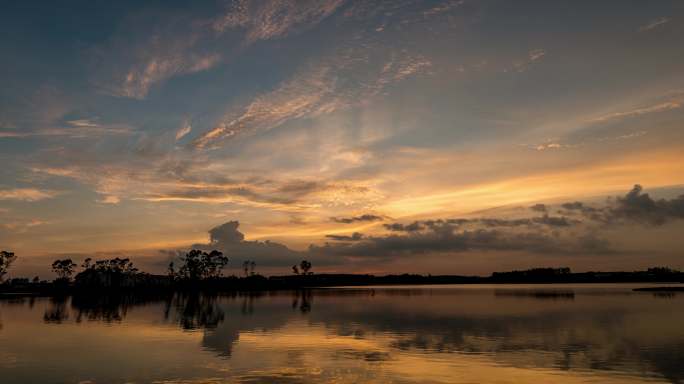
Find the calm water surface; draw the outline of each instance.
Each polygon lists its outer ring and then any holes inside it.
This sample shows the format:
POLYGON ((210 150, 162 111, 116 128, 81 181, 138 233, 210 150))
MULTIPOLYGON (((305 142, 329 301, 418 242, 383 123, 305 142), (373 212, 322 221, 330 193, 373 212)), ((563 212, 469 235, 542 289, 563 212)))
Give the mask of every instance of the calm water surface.
POLYGON ((190 295, 169 297, 49 298, 0 298, 0 383, 390 383, 546 383, 634 383, 641 382, 684 383, 684 294, 632 293, 632 285, 475 286, 342 288, 211 297, 190 295))

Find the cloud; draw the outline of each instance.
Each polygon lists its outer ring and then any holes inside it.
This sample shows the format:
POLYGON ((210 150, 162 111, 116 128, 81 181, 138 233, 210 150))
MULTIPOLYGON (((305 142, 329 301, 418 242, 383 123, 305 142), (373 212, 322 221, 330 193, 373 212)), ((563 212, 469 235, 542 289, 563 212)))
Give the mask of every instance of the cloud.
POLYGON ((239 243, 244 240, 244 235, 238 231, 239 222, 235 221, 231 221, 216 227, 209 230, 210 244, 230 244, 239 243))
POLYGON ((125 124, 100 124, 87 120, 74 120, 65 122, 67 126, 58 126, 25 131, 11 130, 0 131, 0 138, 19 138, 42 137, 65 137, 75 139, 97 138, 105 136, 125 136, 133 133, 133 128, 125 124))
POLYGON ((224 185, 220 180, 205 182, 188 181, 176 183, 169 188, 159 188, 155 191, 146 191, 135 198, 152 201, 192 201, 214 203, 221 203, 230 202, 248 205, 266 207, 273 209, 297 210, 302 208, 319 206, 315 201, 333 203, 326 195, 335 192, 348 190, 343 184, 339 183, 316 182, 303 180, 281 181, 258 181, 254 183, 226 180, 224 185))
MULTIPOLYGON (((649 132, 641 130, 642 131, 635 131, 617 135, 598 137, 586 137, 582 140, 572 140, 568 143, 559 142, 558 139, 547 140, 539 144, 526 144, 525 147, 539 151, 565 150, 572 149, 578 149, 584 146, 600 143, 611 142, 615 142, 625 140, 629 140, 641 137, 647 134, 649 132)), ((606 121, 609 119, 598 120, 594 119, 593 122, 606 121)))
POLYGON ((203 244, 195 244, 190 247, 193 249, 198 249, 207 251, 214 250, 218 250, 222 252, 233 261, 244 260, 255 260, 259 266, 289 266, 301 260, 301 253, 290 249, 285 245, 270 241, 250 241, 244 240, 245 236, 238 230, 239 226, 239 222, 235 221, 230 221, 209 230, 209 243, 203 244))
POLYGON ((147 58, 142 63, 134 65, 124 76, 122 84, 112 90, 112 95, 138 99, 142 99, 146 97, 152 85, 177 75, 194 73, 207 70, 218 64, 222 58, 217 54, 202 55, 198 54, 187 54, 183 52, 170 52, 165 55, 161 54, 147 58))
POLYGON ((417 223, 418 228, 405 229, 401 234, 367 235, 357 232, 347 235, 330 234, 325 237, 334 242, 321 245, 312 244, 304 251, 295 251, 280 243, 269 241, 248 241, 239 230, 239 221, 230 221, 209 230, 209 243, 192 244, 191 248, 205 250, 220 250, 232 260, 255 260, 258 266, 288 266, 302 259, 314 260, 317 265, 338 265, 355 261, 355 257, 368 258, 388 258, 410 255, 448 253, 460 253, 472 251, 525 252, 544 254, 581 254, 586 253, 599 254, 612 252, 609 242, 589 232, 581 234, 541 231, 519 230, 510 227, 502 229, 481 228, 469 229, 460 228, 458 223, 464 223, 464 219, 452 220, 428 220, 417 223))
POLYGON ((43 225, 50 224, 50 222, 39 219, 33 219, 26 221, 12 221, 0 223, 0 227, 13 232, 18 233, 23 233, 34 227, 43 225))
POLYGON ((359 241, 363 239, 364 238, 363 234, 362 234, 358 232, 355 232, 351 235, 326 235, 326 238, 337 241, 359 241))
POLYGON ((589 219, 607 225, 632 223, 656 226, 663 225, 673 220, 684 219, 684 195, 671 199, 663 199, 655 200, 647 193, 643 193, 643 187, 637 184, 625 195, 610 200, 606 206, 600 207, 593 207, 579 201, 564 203, 560 207, 570 212, 575 211, 579 212, 589 219))
POLYGON ((536 225, 540 226, 555 227, 568 227, 580 223, 580 221, 561 216, 551 216, 544 214, 543 216, 528 218, 507 219, 503 218, 466 218, 438 219, 415 221, 409 224, 397 223, 389 223, 383 225, 385 229, 395 232, 415 232, 442 227, 447 225, 454 226, 486 227, 490 228, 495 227, 531 227, 536 225))
POLYGON ((179 140, 188 134, 192 131, 192 127, 189 121, 186 120, 183 125, 176 133, 175 138, 177 142, 179 140))
POLYGON ((222 33, 232 29, 245 29, 245 44, 251 44, 259 40, 267 40, 284 37, 292 33, 313 27, 331 15, 344 4, 346 0, 275 0, 256 2, 252 2, 244 0, 239 0, 228 4, 225 14, 215 20, 212 24, 212 28, 217 32, 222 33))
POLYGON ((534 62, 542 59, 546 54, 546 52, 542 49, 537 49, 530 51, 528 55, 529 61, 530 62, 534 62))
POLYGON ((10 189, 0 190, 0 200, 15 200, 20 201, 33 202, 52 198, 58 195, 58 192, 46 190, 42 190, 31 188, 19 188, 17 189, 10 189))
MULTIPOLYGON (((324 237, 330 241, 323 244, 312 244, 304 251, 293 250, 281 243, 270 241, 248 241, 239 229, 239 222, 231 221, 209 229, 209 242, 195 244, 190 247, 207 251, 215 249, 222 251, 232 260, 255 260, 259 266, 278 267, 291 265, 302 259, 314 260, 316 265, 348 265, 362 260, 390 259, 428 254, 462 254, 474 252, 518 252, 542 255, 589 255, 610 254, 618 252, 607 239, 601 236, 600 230, 609 224, 640 223, 651 225, 661 225, 670 220, 684 218, 684 195, 674 199, 653 200, 638 184, 624 196, 609 201, 605 207, 594 208, 581 201, 576 201, 560 204, 565 213, 579 212, 589 220, 582 221, 571 217, 547 215, 551 205, 537 204, 530 206, 534 212, 545 212, 540 216, 516 218, 485 217, 418 220, 410 223, 387 223, 382 226, 388 233, 365 234, 360 232, 349 234, 328 234, 324 237)), ((332 220, 343 224, 364 221, 364 215, 332 220)), ((300 190, 298 186, 292 186, 293 190, 300 190)))
POLYGON ((660 18, 652 21, 642 26, 637 30, 640 32, 644 32, 652 30, 665 24, 669 22, 671 18, 664 17, 660 18))
POLYGON ((409 224, 396 223, 382 224, 386 229, 390 231, 403 232, 411 232, 423 230, 426 226, 421 222, 415 221, 409 224))
POLYGON ((536 150, 539 151, 547 150, 552 149, 559 149, 565 147, 561 144, 557 143, 547 143, 545 144, 541 144, 535 147, 536 150))
POLYGON ((191 14, 180 16, 171 14, 151 15, 143 19, 132 19, 127 29, 145 37, 131 44, 130 37, 119 36, 107 47, 102 47, 98 52, 98 79, 104 91, 115 96, 139 99, 144 99, 154 85, 176 76, 191 74, 211 69, 222 63, 225 58, 258 41, 279 38, 313 27, 332 14, 343 4, 346 0, 285 0, 249 1, 240 0, 226 3, 226 8, 216 16, 209 18, 191 14), (229 31, 244 33, 242 41, 235 45, 234 38, 223 36, 229 31), (153 22, 158 16, 162 21, 153 22))
POLYGON ((105 204, 116 204, 120 203, 121 199, 117 196, 109 195, 107 195, 98 201, 99 202, 105 204))
POLYGON ((446 1, 423 12, 423 15, 427 17, 432 16, 443 13, 448 12, 464 4, 466 0, 450 0, 446 1))
POLYGON ((650 197, 648 193, 643 193, 643 187, 637 184, 623 197, 617 198, 615 204, 608 209, 604 215, 604 219, 609 221, 618 220, 625 220, 654 225, 662 225, 671 220, 680 219, 684 219, 684 194, 678 197, 670 200, 663 199, 655 200, 650 197))
POLYGON ((80 165, 53 166, 37 165, 30 167, 33 172, 60 177, 67 177, 91 186, 93 190, 102 196, 100 203, 116 203, 124 199, 158 202, 165 201, 190 201, 210 204, 233 203, 247 206, 292 212, 330 207, 343 206, 349 209, 364 209, 368 201, 375 201, 380 198, 377 191, 363 181, 340 181, 317 179, 262 178, 249 174, 237 174, 233 177, 226 177, 227 171, 199 157, 189 158, 163 155, 154 158, 157 166, 150 167, 148 158, 136 159, 130 155, 125 163, 111 165, 85 162, 80 165))
POLYGON ((576 238, 568 237, 564 238, 541 232, 516 232, 486 229, 468 230, 459 230, 454 226, 447 224, 401 235, 392 234, 383 236, 368 236, 359 241, 349 243, 341 242, 333 244, 327 243, 322 246, 311 245, 308 253, 337 256, 382 258, 437 253, 461 253, 471 251, 518 251, 545 254, 566 254, 609 253, 610 249, 607 241, 590 235, 586 235, 576 238))
POLYGON ((512 67, 503 70, 505 72, 513 71, 518 72, 524 72, 528 70, 530 66, 537 62, 541 61, 546 55, 546 51, 543 49, 533 49, 527 53, 526 58, 522 60, 518 60, 513 63, 512 67))
POLYGON ((93 49, 91 58, 93 70, 92 80, 102 92, 115 96, 137 99, 145 99, 152 87, 176 76, 192 74, 208 70, 222 63, 225 49, 220 50, 213 32, 207 25, 211 23, 192 13, 175 14, 171 11, 158 10, 157 12, 145 12, 131 16, 125 20, 119 33, 113 35, 108 43, 93 49))
POLYGON ((553 227, 566 227, 580 223, 576 220, 572 220, 562 216, 560 217, 550 216, 546 214, 542 216, 530 218, 514 219, 498 219, 486 218, 476 219, 473 221, 481 223, 488 227, 515 227, 522 226, 543 225, 553 227))
POLYGON ((574 201, 576 202, 570 202, 561 204, 561 208, 562 208, 569 211, 579 211, 586 214, 587 213, 592 213, 597 211, 597 209, 592 207, 588 206, 582 202, 578 201, 574 201))
POLYGON ((289 121, 304 118, 313 118, 363 104, 380 93, 392 84, 422 73, 426 73, 431 64, 429 60, 419 55, 402 54, 400 58, 390 56, 381 66, 368 63, 369 50, 365 48, 353 48, 342 50, 331 56, 307 66, 290 79, 283 82, 275 89, 257 96, 236 114, 232 112, 224 116, 216 126, 197 138, 193 143, 194 148, 213 147, 222 141, 242 135, 273 129, 289 121))
POLYGON ((100 126, 97 123, 87 119, 78 119, 80 120, 75 120, 67 121, 68 124, 75 127, 96 127, 100 126))
POLYGON ((532 211, 541 212, 546 212, 547 210, 547 208, 545 204, 544 204, 538 203, 540 204, 536 204, 529 207, 532 211))
POLYGON ((364 214, 360 216, 348 217, 331 217, 330 220, 337 223, 349 224, 357 222, 364 222, 381 221, 385 219, 381 216, 370 214, 364 214))
POLYGON ((626 111, 616 112, 601 116, 590 120, 592 122, 603 122, 616 119, 635 117, 647 114, 658 113, 678 109, 682 107, 682 99, 675 99, 667 101, 658 104, 642 107, 626 111))
POLYGON ((564 209, 573 210, 582 209, 584 206, 582 202, 577 201, 575 202, 565 203, 561 205, 564 209))
POLYGON ((232 137, 240 133, 267 130, 278 126, 287 121, 307 116, 312 117, 328 112, 332 112, 342 107, 341 100, 334 96, 335 87, 331 67, 321 66, 305 73, 301 73, 291 80, 280 85, 276 90, 259 96, 246 106, 241 114, 234 118, 229 118, 193 141, 196 148, 202 148, 224 139, 232 137))

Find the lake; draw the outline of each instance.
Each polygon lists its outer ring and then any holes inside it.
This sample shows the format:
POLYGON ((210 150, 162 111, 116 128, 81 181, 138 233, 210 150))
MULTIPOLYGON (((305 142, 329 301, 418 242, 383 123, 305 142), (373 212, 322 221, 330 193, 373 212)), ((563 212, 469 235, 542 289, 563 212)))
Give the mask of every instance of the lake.
POLYGON ((684 293, 633 292, 631 288, 649 285, 600 285, 508 285, 357 287, 210 296, 185 294, 168 297, 143 297, 137 296, 38 298, 4 297, 0 300, 0 383, 434 383, 644 383, 684 383, 684 293))

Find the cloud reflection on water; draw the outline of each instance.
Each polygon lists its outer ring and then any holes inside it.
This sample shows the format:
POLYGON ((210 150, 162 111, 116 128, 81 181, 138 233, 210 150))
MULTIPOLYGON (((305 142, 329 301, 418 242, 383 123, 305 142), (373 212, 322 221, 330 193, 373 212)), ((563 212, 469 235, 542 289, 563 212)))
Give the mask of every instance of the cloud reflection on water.
POLYGON ((113 358, 131 368, 109 373, 94 356, 83 357, 92 364, 65 363, 51 370, 52 374, 65 378, 87 373, 100 381, 115 380, 170 382, 323 382, 587 382, 641 382, 648 380, 675 383, 684 381, 684 369, 680 364, 684 348, 682 296, 656 298, 649 294, 631 293, 628 288, 601 289, 583 288, 505 287, 473 289, 415 288, 318 290, 291 292, 239 294, 216 297, 187 294, 170 297, 89 299, 80 297, 36 301, 33 310, 19 300, 0 302, 5 327, 0 332, 0 353, 17 364, 3 366, 13 380, 37 377, 23 365, 29 360, 48 368, 56 358, 52 353, 82 356, 85 350, 98 350, 102 359, 113 358), (36 342, 25 336, 39 333, 44 340, 41 353, 36 353, 36 342), (135 369, 137 364, 148 367, 149 371, 135 369))

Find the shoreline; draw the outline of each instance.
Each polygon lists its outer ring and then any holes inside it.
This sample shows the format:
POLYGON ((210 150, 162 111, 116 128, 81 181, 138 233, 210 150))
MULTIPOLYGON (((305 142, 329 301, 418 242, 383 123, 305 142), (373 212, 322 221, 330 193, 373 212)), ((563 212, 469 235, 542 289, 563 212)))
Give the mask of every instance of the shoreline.
POLYGON ((651 284, 660 286, 651 286, 631 288, 632 292, 684 292, 684 283, 672 281, 604 281, 560 282, 539 281, 525 282, 501 282, 482 281, 478 282, 452 283, 429 282, 413 283, 409 282, 399 283, 316 285, 256 286, 247 285, 243 286, 219 287, 221 286, 208 287, 200 285, 194 286, 181 286, 153 287, 105 288, 95 289, 72 286, 64 287, 40 287, 43 289, 30 289, 4 290, 0 288, 0 300, 15 297, 43 297, 79 295, 84 296, 137 295, 158 295, 182 293, 197 293, 217 295, 250 292, 276 292, 306 290, 313 290, 354 289, 365 288, 388 289, 406 287, 436 287, 453 285, 466 286, 503 286, 507 285, 520 286, 563 286, 574 285, 578 286, 599 285, 644 285, 651 284))

